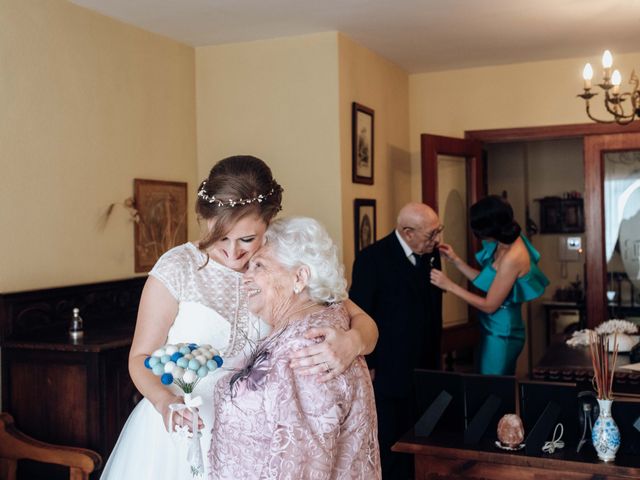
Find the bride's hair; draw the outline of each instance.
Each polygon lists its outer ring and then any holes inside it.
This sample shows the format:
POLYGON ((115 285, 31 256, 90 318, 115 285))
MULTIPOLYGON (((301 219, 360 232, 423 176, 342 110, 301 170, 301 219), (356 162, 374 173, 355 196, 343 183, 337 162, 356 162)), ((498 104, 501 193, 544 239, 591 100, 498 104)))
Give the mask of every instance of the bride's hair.
POLYGON ((239 220, 248 215, 257 214, 267 225, 281 208, 282 194, 282 187, 274 180, 270 168, 260 159, 252 156, 244 155, 228 157, 216 163, 212 168, 207 179, 202 182, 199 187, 196 205, 196 212, 199 219, 206 220, 215 219, 215 224, 204 236, 199 243, 199 247, 203 252, 211 245, 225 236, 239 220))

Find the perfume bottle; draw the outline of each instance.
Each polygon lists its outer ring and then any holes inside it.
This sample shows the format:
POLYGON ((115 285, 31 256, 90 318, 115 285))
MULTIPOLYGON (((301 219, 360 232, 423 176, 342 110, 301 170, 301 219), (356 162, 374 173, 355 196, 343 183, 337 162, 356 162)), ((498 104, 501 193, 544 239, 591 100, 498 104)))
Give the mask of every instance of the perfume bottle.
POLYGON ((83 320, 79 313, 79 308, 73 308, 73 315, 70 323, 69 330, 69 334, 72 340, 80 340, 83 336, 83 320))

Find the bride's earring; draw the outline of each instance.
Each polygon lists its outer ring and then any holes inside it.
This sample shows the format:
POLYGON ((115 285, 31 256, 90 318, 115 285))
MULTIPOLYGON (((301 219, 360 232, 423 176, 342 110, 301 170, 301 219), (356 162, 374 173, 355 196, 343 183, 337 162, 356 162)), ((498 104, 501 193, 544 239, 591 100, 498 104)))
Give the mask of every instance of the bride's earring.
POLYGON ((298 286, 294 286, 293 291, 295 295, 298 295, 300 292, 300 290, 298 286))

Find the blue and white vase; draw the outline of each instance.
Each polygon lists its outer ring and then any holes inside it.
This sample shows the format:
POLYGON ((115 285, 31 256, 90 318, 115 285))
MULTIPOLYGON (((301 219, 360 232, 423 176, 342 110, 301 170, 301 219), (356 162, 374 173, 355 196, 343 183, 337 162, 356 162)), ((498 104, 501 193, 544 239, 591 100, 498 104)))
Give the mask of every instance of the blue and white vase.
POLYGON ((611 416, 611 410, 612 400, 601 399, 597 399, 599 406, 599 415, 592 429, 592 442, 600 460, 607 462, 613 461, 620 446, 621 438, 619 428, 611 416))

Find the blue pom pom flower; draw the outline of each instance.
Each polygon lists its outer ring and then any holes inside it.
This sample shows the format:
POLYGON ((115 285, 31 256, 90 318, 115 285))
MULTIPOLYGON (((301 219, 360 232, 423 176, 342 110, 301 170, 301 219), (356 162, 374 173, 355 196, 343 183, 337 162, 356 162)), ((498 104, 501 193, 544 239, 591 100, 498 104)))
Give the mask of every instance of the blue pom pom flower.
POLYGON ((167 385, 176 384, 184 394, 191 394, 199 381, 223 365, 223 360, 217 351, 209 345, 200 345, 193 343, 184 343, 175 345, 169 344, 163 346, 144 359, 145 368, 152 370, 153 374, 159 377, 162 384, 167 385))

